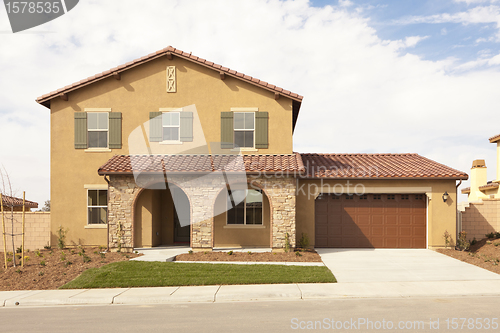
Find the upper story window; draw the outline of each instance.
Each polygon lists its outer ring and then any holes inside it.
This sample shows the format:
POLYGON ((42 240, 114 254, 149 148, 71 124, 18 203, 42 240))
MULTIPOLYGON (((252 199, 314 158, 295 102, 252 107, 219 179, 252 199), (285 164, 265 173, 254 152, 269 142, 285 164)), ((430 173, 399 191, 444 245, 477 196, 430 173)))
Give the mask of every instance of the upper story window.
POLYGON ((232 108, 233 111, 227 112, 221 112, 221 149, 229 149, 238 148, 250 150, 255 149, 267 149, 269 145, 268 138, 268 112, 258 111, 252 111, 255 110, 259 110, 256 108, 232 108))
POLYGON ((97 151, 107 151, 110 149, 120 149, 122 146, 122 117, 121 112, 111 112, 111 108, 92 108, 88 109, 85 109, 85 112, 74 112, 74 145, 75 149, 87 149, 97 151))
POLYGON ((234 143, 236 147, 249 148, 254 148, 255 126, 255 112, 234 112, 234 143))
POLYGON ((88 112, 87 115, 88 144, 88 148, 108 148, 108 139, 109 121, 107 112, 88 112))
POLYGON ((163 141, 180 141, 180 112, 164 112, 162 115, 163 141))

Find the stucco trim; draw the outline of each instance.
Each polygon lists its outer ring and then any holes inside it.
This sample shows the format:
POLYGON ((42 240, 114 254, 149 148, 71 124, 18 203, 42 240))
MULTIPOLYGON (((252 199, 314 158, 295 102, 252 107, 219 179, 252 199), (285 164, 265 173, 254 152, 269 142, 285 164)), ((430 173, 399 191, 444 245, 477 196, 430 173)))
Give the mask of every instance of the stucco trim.
POLYGON ((110 108, 84 108, 84 112, 110 112, 113 110, 110 108))
MULTIPOLYGON (((267 227, 264 225, 227 225, 227 224, 222 227, 225 229, 264 229, 267 227)), ((264 216, 264 213, 263 214, 264 216)))
POLYGON ((230 111, 237 112, 258 112, 259 110, 259 108, 257 107, 232 107, 231 106, 230 111))
POLYGON ((108 184, 84 184, 84 188, 86 189, 103 190, 108 190, 108 184))

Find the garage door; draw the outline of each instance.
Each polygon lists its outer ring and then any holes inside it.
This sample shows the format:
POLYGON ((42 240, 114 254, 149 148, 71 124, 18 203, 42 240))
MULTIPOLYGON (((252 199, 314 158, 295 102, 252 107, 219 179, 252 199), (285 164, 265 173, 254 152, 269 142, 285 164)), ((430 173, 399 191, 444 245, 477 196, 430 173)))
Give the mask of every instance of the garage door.
POLYGON ((425 194, 380 194, 348 195, 322 194, 315 201, 315 247, 356 248, 426 248, 426 211, 425 194))

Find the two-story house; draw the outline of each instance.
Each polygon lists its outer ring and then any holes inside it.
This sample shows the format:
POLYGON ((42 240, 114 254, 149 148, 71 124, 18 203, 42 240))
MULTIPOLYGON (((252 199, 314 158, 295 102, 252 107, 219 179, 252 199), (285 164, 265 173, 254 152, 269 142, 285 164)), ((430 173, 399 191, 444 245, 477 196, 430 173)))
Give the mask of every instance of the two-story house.
POLYGON ((443 232, 456 233, 456 180, 467 179, 466 174, 415 154, 300 154, 293 151, 293 134, 301 106, 302 96, 174 48, 168 47, 162 50, 39 97, 37 102, 51 109, 51 163, 52 243, 59 227, 66 229, 68 243, 79 245, 105 245, 112 249, 127 249, 187 243, 195 250, 209 250, 215 247, 268 247, 281 251, 288 242, 292 249, 303 234, 308 234, 312 247, 424 248, 444 246, 443 232))

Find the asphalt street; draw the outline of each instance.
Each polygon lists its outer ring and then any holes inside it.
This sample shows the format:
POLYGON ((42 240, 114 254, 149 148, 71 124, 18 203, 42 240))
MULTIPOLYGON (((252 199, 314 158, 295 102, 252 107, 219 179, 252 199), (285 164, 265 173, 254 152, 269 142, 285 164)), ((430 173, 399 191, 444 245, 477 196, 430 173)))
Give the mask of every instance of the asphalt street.
POLYGON ((39 333, 76 332, 247 332, 335 331, 340 332, 494 332, 500 331, 498 306, 500 302, 500 297, 462 297, 440 298, 424 298, 316 300, 212 303, 192 303, 165 305, 135 305, 71 306, 0 308, 0 332, 35 332, 39 333))

